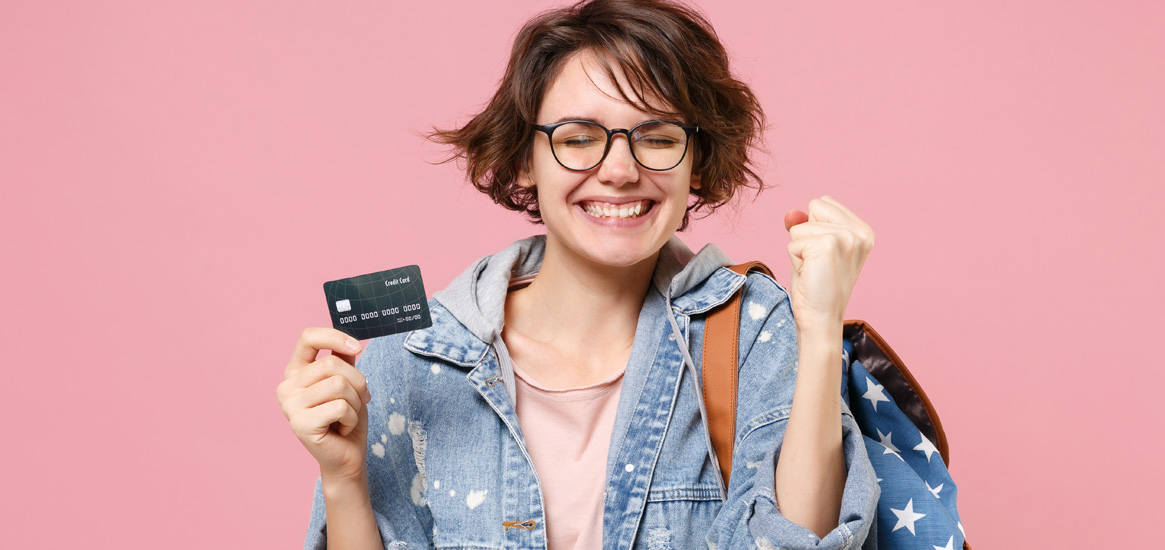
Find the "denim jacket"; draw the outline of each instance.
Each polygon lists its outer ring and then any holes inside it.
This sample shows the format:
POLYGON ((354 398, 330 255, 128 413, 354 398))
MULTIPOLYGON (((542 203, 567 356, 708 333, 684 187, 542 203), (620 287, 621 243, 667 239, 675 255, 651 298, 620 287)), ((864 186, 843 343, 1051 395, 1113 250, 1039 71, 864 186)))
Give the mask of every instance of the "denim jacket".
MULTIPOLYGON (((773 476, 791 406, 797 366, 796 334, 787 292, 772 279, 759 273, 744 277, 725 268, 730 260, 712 244, 695 255, 674 236, 662 250, 638 322, 621 392, 608 454, 603 519, 603 550, 635 548, 658 550, 673 548, 749 549, 872 548, 874 537, 869 537, 879 490, 861 435, 848 409, 842 410, 844 454, 848 472, 837 526, 823 538, 785 518, 777 509, 773 476), (705 313, 729 299, 743 284, 737 422, 731 480, 725 488, 708 438, 699 379, 705 313)), ((513 368, 500 333, 509 279, 538 272, 546 243, 540 236, 519 241, 497 254, 479 260, 430 301, 432 327, 372 340, 356 364, 370 386, 367 466, 371 503, 386 548, 495 549, 546 549, 545 518, 540 485, 515 412, 513 368)), ((324 502, 318 480, 305 548, 326 547, 324 502)))

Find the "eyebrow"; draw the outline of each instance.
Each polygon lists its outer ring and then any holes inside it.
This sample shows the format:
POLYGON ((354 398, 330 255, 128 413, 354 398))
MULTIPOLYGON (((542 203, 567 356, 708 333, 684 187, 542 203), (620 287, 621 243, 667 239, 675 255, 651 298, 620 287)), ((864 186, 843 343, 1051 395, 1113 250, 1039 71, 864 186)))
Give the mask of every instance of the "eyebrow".
MULTIPOLYGON (((582 121, 594 123, 605 127, 605 125, 592 117, 580 116, 564 116, 549 124, 555 124, 568 121, 582 121)), ((653 118, 644 120, 636 124, 655 121, 664 122, 668 122, 676 124, 688 124, 675 117, 665 117, 661 118, 653 118)))
POLYGON ((569 121, 584 121, 602 125, 602 124, 595 119, 590 117, 580 116, 564 116, 551 123, 554 124, 569 121))

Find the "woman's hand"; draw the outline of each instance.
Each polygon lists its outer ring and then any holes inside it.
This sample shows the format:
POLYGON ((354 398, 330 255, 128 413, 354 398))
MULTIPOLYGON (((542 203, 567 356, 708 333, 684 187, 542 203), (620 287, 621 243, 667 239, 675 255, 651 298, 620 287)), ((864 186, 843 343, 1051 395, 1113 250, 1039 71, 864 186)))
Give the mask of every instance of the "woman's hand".
POLYGON ((277 386, 277 398, 295 434, 320 465, 321 477, 343 480, 357 480, 364 478, 367 443, 367 413, 365 406, 371 399, 365 378, 354 366, 356 357, 361 351, 360 343, 343 332, 330 328, 307 328, 302 332, 285 372, 285 379, 277 386), (317 357, 317 351, 330 349, 333 354, 317 357))
POLYGON ((824 196, 809 202, 808 213, 793 209, 785 214, 785 225, 791 236, 788 252, 793 267, 790 288, 790 297, 795 321, 799 332, 841 324, 844 320, 846 306, 861 269, 874 243, 874 234, 871 228, 846 207, 831 197, 824 196))

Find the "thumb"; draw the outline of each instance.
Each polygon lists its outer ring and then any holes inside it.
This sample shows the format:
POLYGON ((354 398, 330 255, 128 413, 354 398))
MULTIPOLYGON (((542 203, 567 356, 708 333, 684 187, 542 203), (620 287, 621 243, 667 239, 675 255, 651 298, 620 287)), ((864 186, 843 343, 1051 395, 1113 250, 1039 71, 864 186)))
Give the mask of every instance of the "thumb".
POLYGON ((807 213, 796 209, 792 209, 787 211, 784 217, 784 223, 787 231, 794 226, 808 221, 809 217, 807 213))

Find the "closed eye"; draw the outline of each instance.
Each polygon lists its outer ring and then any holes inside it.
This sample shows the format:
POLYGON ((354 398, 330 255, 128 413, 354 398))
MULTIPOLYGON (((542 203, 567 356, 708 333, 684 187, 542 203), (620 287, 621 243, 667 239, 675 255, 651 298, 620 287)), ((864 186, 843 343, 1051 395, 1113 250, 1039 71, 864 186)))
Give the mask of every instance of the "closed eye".
POLYGON ((590 136, 581 135, 577 136, 569 136, 558 141, 563 146, 574 148, 584 148, 593 146, 601 143, 601 140, 592 137, 590 136))
POLYGON ((637 143, 646 147, 659 149, 675 147, 681 145, 680 141, 672 137, 659 135, 648 135, 636 139, 637 143))

